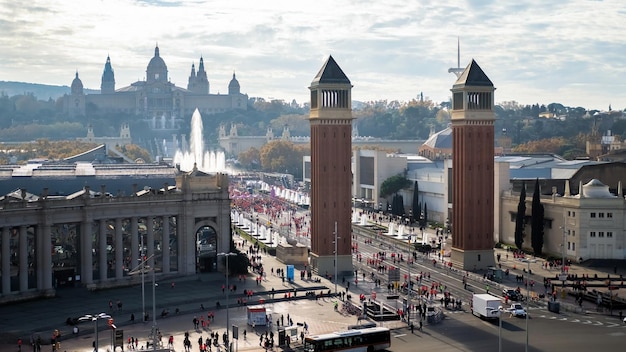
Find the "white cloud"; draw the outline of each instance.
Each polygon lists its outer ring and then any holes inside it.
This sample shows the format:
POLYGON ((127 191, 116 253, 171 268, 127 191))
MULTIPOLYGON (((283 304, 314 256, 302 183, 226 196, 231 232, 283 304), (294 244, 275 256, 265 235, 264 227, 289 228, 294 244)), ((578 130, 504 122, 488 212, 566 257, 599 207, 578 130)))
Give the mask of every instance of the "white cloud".
POLYGON ((552 2, 543 0, 499 1, 467 0, 433 2, 424 0, 358 1, 297 1, 281 0, 251 1, 215 0, 177 1, 87 0, 76 2, 58 0, 19 2, 0 0, 0 80, 69 85, 77 69, 86 88, 98 88, 107 54, 111 56, 118 88, 143 78, 157 41, 173 82, 185 88, 192 63, 204 57, 213 93, 225 92, 232 73, 236 71, 243 91, 252 96, 275 97, 302 102, 308 99, 308 85, 328 55, 332 54, 354 84, 353 97, 358 100, 409 100, 421 92, 437 101, 447 100, 454 77, 446 71, 456 64, 456 38, 461 37, 461 67, 474 57, 495 84, 497 101, 514 100, 525 104, 558 102, 590 108, 626 108, 625 87, 626 62, 622 56, 626 49, 626 6, 619 0, 596 1, 578 0, 552 2))

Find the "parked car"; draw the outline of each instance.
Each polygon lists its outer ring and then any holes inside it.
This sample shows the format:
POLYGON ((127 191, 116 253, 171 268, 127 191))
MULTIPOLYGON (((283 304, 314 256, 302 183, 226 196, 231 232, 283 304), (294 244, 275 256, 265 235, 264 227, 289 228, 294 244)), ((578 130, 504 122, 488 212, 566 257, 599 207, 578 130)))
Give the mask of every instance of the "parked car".
POLYGON ((508 299, 512 301, 522 301, 523 299, 523 295, 519 292, 517 290, 509 289, 503 289, 503 296, 508 296, 508 299))
POLYGON ((509 309, 509 313, 510 312, 512 316, 519 317, 526 317, 527 314, 525 310, 521 304, 519 303, 513 303, 509 309))

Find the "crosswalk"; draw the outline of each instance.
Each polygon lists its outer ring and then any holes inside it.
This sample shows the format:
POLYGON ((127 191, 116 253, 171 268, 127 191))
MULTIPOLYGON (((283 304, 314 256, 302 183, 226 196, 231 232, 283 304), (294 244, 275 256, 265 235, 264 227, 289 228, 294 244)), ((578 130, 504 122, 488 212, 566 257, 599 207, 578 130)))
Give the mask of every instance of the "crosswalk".
MULTIPOLYGON (((538 318, 552 320, 557 321, 574 323, 593 326, 612 328, 626 328, 626 323, 621 323, 617 320, 613 320, 609 321, 590 318, 580 317, 567 317, 559 316, 544 310, 543 308, 535 307, 529 307, 530 315, 531 318, 538 318)), ((470 313, 469 310, 444 310, 444 315, 470 313)))
POLYGON ((557 316, 550 314, 541 314, 539 313, 531 317, 536 318, 540 318, 558 321, 568 322, 581 324, 586 325, 611 328, 626 328, 626 324, 620 322, 616 320, 608 321, 603 321, 595 319, 580 318, 570 317, 563 317, 557 316))

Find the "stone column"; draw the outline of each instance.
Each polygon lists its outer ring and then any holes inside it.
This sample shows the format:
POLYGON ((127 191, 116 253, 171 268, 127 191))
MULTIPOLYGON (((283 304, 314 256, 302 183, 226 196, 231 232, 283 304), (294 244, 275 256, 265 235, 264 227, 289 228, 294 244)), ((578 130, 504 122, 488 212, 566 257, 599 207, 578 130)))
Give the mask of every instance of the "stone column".
POLYGON ((19 291, 24 292, 28 290, 28 255, 27 232, 27 226, 20 226, 19 229, 19 291))
POLYGON ((42 277, 37 281, 41 283, 39 290, 48 291, 53 289, 52 280, 52 259, 51 230, 51 226, 48 224, 43 224, 37 228, 37 232, 41 232, 37 236, 42 243, 40 247, 42 252, 37 256, 42 258, 41 262, 41 266, 39 266, 37 275, 42 277))
POLYGON ((154 243, 154 228, 153 217, 146 217, 147 239, 147 244, 145 244, 147 249, 147 257, 151 259, 149 259, 147 264, 151 270, 155 270, 154 265, 155 261, 153 256, 155 252, 154 243))
POLYGON ((86 220, 81 223, 81 230, 80 239, 82 248, 81 259, 81 282, 84 284, 93 284, 93 265, 92 244, 93 246, 92 236, 93 226, 91 218, 87 218, 86 220))
POLYGON ((131 271, 141 263, 139 261, 140 255, 138 228, 138 220, 135 216, 130 219, 131 243, 131 271))
POLYGON ((121 280, 123 278, 124 260, 123 239, 122 222, 122 218, 116 218, 115 221, 115 276, 117 280, 121 280))
POLYGON ((162 248, 162 261, 163 265, 162 270, 163 273, 170 273, 170 231, 169 222, 170 216, 163 216, 162 235, 162 239, 163 243, 162 248))
POLYGON ((36 284, 36 289, 41 290, 43 286, 43 279, 42 272, 44 265, 43 241, 41 238, 41 228, 38 226, 33 229, 35 233, 34 238, 35 243, 34 244, 35 248, 34 253, 34 258, 33 258, 36 271, 34 272, 35 276, 36 284))
POLYGON ((102 218, 99 222, 99 226, 98 243, 99 247, 98 254, 99 270, 100 282, 103 282, 107 280, 107 269, 108 271, 107 262, 107 220, 102 218))
POLYGON ((11 287, 10 283, 11 279, 10 250, 10 227, 2 227, 2 245, 1 252, 2 274, 2 295, 8 295, 11 291, 11 287))

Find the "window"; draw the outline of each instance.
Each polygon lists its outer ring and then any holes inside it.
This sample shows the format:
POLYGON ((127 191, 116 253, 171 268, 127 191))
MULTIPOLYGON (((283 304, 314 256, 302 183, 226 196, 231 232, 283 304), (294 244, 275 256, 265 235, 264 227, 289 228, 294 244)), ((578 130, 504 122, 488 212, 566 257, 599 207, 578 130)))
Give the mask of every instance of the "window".
POLYGON ((604 214, 605 215, 603 212, 599 212, 601 213, 598 213, 598 217, 600 218, 604 218, 604 214))
POLYGON ((590 237, 596 237, 596 233, 597 232, 594 231, 590 232, 590 237))
POLYGON ((568 242, 567 249, 570 250, 571 250, 571 244, 572 243, 568 242))
POLYGON ((574 212, 572 212, 572 217, 575 217, 576 215, 576 213, 574 212))
POLYGON ((598 232, 598 237, 604 237, 604 233, 605 232, 602 231, 598 232))
POLYGON ((575 236, 575 230, 572 230, 572 236, 575 236))
POLYGON ((608 238, 612 238, 613 237, 613 233, 610 231, 606 233, 606 237, 608 238))
POLYGON ((590 214, 591 219, 592 218, 596 218, 596 214, 597 213, 593 212, 591 213, 590 214))
POLYGON ((575 250, 575 242, 573 242, 572 245, 572 250, 575 250))
POLYGON ((567 214, 568 217, 571 216, 571 211, 568 211, 567 214))
POLYGON ((613 217, 613 213, 611 212, 609 212, 605 215, 607 215, 607 218, 612 218, 613 217))

